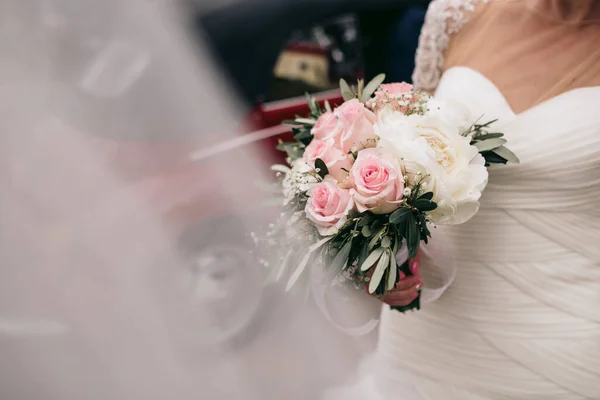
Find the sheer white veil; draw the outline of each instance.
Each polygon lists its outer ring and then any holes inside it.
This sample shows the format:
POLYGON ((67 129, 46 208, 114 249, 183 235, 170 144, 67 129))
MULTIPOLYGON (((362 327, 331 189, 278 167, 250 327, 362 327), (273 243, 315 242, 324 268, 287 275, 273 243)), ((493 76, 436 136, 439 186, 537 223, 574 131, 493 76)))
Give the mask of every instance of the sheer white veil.
MULTIPOLYGON (((265 285, 265 268, 252 260, 252 244, 244 233, 256 229, 271 215, 254 183, 269 178, 264 148, 236 147, 240 117, 230 90, 199 44, 187 37, 182 10, 170 2, 139 0, 0 0, 0 355, 0 398, 7 399, 250 399, 317 399, 324 389, 345 379, 359 358, 372 346, 372 336, 350 337, 331 325, 311 301, 305 301, 306 285, 286 294, 278 285, 265 285), (201 159, 191 162, 187 156, 198 149, 216 149, 201 159)), ((359 301, 338 310, 342 313, 377 313, 377 305, 359 301)))

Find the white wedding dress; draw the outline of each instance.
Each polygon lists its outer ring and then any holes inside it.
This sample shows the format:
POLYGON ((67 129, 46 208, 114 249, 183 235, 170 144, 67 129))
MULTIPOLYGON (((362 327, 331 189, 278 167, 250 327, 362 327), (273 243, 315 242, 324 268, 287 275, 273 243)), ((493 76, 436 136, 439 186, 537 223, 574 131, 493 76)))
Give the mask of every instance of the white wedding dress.
POLYGON ((436 1, 431 4, 422 34, 414 83, 421 87, 437 87, 436 97, 460 100, 486 120, 498 118, 497 130, 505 133, 511 149, 521 158, 521 165, 491 167, 489 184, 483 197, 479 213, 468 223, 443 231, 456 242, 458 271, 455 279, 439 300, 423 306, 421 311, 404 315, 386 308, 382 311, 378 352, 363 369, 359 384, 335 395, 345 399, 420 400, 559 400, 600 399, 600 246, 596 243, 600 237, 600 115, 597 111, 600 103, 600 87, 571 90, 520 113, 513 112, 500 91, 489 79, 469 67, 454 67, 439 76, 443 50, 452 31, 444 21, 452 17, 454 31, 464 23, 475 1, 436 1))

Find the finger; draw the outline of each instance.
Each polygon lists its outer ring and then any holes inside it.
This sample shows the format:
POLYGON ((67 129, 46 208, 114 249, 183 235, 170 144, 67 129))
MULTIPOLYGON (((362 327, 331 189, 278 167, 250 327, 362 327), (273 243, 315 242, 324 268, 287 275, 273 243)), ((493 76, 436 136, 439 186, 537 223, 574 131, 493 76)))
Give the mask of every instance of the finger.
POLYGON ((410 295, 394 296, 387 295, 389 296, 383 296, 382 301, 385 303, 392 306, 404 306, 408 305, 414 301, 418 296, 418 293, 414 293, 410 295))
POLYGON ((398 301, 411 300, 418 296, 419 292, 415 287, 412 288, 407 290, 390 292, 386 293, 382 298, 382 299, 392 301, 398 301))
POLYGON ((418 285, 421 284, 420 276, 413 276, 400 280, 392 291, 397 291, 406 290, 418 285))
POLYGON ((409 268, 411 272, 413 275, 417 275, 419 273, 420 265, 420 255, 417 255, 416 258, 409 261, 409 268))

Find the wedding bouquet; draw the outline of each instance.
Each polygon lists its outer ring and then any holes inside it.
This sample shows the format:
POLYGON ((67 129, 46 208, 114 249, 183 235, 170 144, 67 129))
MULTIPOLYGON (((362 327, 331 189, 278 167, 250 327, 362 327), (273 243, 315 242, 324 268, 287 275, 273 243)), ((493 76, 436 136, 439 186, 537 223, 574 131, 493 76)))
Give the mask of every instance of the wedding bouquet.
MULTIPOLYGON (((464 223, 478 211, 480 197, 488 181, 487 166, 493 163, 519 162, 517 157, 504 146, 503 134, 489 131, 495 121, 480 123, 463 105, 450 101, 440 101, 406 83, 382 84, 385 76, 381 75, 366 85, 361 80, 356 87, 351 87, 344 81, 339 82, 345 102, 335 109, 325 102, 323 110, 313 98, 308 97, 310 116, 285 122, 293 125, 294 142, 280 142, 278 148, 286 153, 289 166, 277 165, 272 167, 280 176, 284 199, 280 222, 270 234, 270 242, 285 250, 280 268, 284 268, 296 252, 300 261, 291 274, 287 286, 291 287, 309 264, 320 263, 334 276, 344 277, 378 295, 391 291, 402 277, 412 275, 408 261, 417 255, 421 241, 427 243, 431 235, 429 226, 464 223), (306 247, 291 244, 290 227, 306 241, 306 247)), ((401 311, 420 308, 419 297, 408 306, 396 308, 401 311)))

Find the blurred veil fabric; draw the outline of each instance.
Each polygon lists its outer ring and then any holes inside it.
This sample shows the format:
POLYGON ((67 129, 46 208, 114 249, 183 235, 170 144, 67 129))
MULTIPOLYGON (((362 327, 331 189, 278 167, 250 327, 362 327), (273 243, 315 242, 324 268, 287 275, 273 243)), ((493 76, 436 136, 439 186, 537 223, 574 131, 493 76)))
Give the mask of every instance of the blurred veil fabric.
MULTIPOLYGON (((105 399, 316 399, 327 387, 347 379, 359 357, 372 347, 372 337, 351 338, 330 324, 299 287, 296 294, 286 294, 276 285, 264 286, 263 267, 250 261, 251 253, 240 233, 255 229, 263 209, 250 195, 257 190, 251 183, 263 180, 268 169, 260 150, 247 146, 235 149, 239 117, 227 86, 198 45, 187 38, 180 10, 170 2, 135 0, 0 0, 0 301, 0 399, 105 399), (196 203, 196 242, 182 248, 179 239, 181 232, 165 216, 196 203), (227 141, 232 149, 192 163, 184 156, 198 149, 217 148, 227 141), (199 259, 190 260, 189 250, 203 252, 210 238, 211 246, 199 259), (215 224, 215 215, 228 216, 215 224)), ((372 304, 357 302, 356 307, 375 309, 372 304)))

